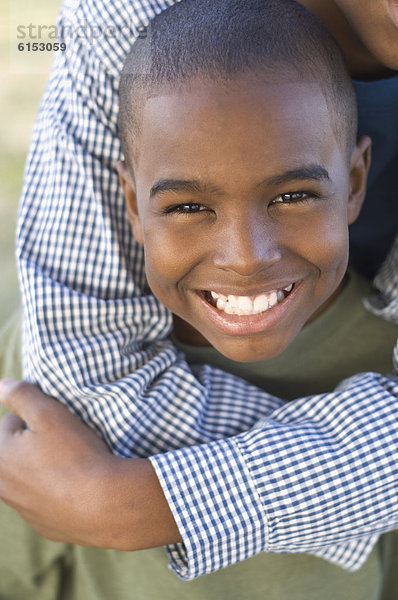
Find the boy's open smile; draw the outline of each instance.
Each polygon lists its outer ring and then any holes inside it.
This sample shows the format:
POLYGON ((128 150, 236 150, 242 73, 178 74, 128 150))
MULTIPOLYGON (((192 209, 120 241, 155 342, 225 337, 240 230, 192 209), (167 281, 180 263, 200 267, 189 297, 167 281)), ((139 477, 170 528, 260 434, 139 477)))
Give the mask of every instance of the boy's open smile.
POLYGON ((183 341, 198 344, 209 343, 234 361, 253 361, 272 357, 283 351, 304 325, 324 308, 338 292, 346 270, 348 257, 348 226, 357 216, 365 192, 367 140, 355 149, 350 160, 346 143, 340 139, 321 89, 315 82, 293 83, 281 78, 241 74, 227 84, 196 80, 176 90, 161 89, 160 95, 148 99, 143 110, 142 125, 133 166, 135 183, 124 166, 119 169, 135 238, 144 245, 147 280, 154 295, 176 315, 176 333, 183 341))
POLYGON ((283 312, 289 308, 289 303, 285 301, 292 294, 295 284, 291 284, 283 288, 276 288, 269 292, 261 292, 257 294, 243 296, 235 294, 225 294, 213 292, 198 292, 199 297, 203 299, 205 310, 209 310, 209 319, 213 321, 214 325, 225 332, 235 335, 253 335, 264 331, 283 316, 283 312))
POLYGON ((228 294, 211 290, 210 292, 206 291, 204 293, 205 300, 220 311, 232 315, 245 316, 259 314, 264 312, 275 306, 285 299, 294 287, 294 282, 287 286, 274 289, 269 292, 262 292, 250 295, 228 294))

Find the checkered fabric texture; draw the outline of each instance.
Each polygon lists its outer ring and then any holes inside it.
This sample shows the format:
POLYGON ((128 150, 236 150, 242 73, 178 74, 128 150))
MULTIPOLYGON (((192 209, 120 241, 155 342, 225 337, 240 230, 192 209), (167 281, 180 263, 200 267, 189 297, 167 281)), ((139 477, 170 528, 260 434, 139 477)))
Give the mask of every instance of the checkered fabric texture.
MULTIPOLYGON (((58 27, 68 46, 65 53, 58 52, 38 116, 28 159, 19 218, 18 257, 24 316, 24 376, 63 402, 101 435, 119 457, 150 456, 185 542, 168 548, 172 567, 185 580, 211 572, 263 551, 314 553, 348 569, 357 569, 364 563, 380 533, 398 526, 397 467, 398 380, 367 373, 344 382, 334 393, 303 399, 288 404, 212 367, 191 368, 168 339, 172 324, 170 312, 150 295, 145 278, 142 248, 133 241, 115 166, 122 155, 117 130, 119 72, 134 37, 143 32, 153 16, 174 3, 170 1, 94 0, 66 0, 61 8, 58 27), (86 35, 71 36, 81 24, 86 24, 86 35)), ((398 321, 398 243, 375 280, 381 295, 373 300, 372 310, 388 319, 398 321)))

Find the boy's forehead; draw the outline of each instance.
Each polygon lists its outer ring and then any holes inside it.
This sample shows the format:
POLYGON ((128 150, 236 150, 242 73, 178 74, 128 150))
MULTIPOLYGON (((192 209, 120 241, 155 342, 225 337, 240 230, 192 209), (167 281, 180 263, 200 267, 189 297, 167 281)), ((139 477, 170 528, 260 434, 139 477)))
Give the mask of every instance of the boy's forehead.
MULTIPOLYGON (((217 82, 196 79, 173 87, 167 86, 158 87, 156 91, 148 95, 144 102, 143 113, 149 116, 145 124, 150 123, 154 115, 160 117, 172 117, 177 122, 180 118, 184 118, 188 115, 193 116, 193 111, 205 113, 227 110, 233 110, 238 118, 239 112, 249 106, 267 116, 266 111, 261 110, 265 104, 279 106, 281 113, 293 113, 300 119, 308 116, 308 111, 314 109, 314 100, 316 100, 317 114, 329 117, 330 105, 326 100, 324 92, 319 83, 313 80, 303 81, 289 80, 285 77, 279 77, 265 78, 242 75, 228 81, 217 82)), ((268 113, 270 119, 276 116, 268 113)))
POLYGON ((214 155, 213 149, 219 146, 221 154, 220 159, 226 162, 253 145, 272 145, 276 151, 287 152, 287 148, 298 147, 302 153, 317 139, 325 140, 326 146, 335 146, 336 141, 329 107, 320 85, 314 81, 287 81, 286 77, 260 80, 261 78, 241 77, 227 83, 192 81, 175 89, 163 87, 146 99, 143 109, 139 154, 143 152, 154 161, 177 157, 186 162, 195 157, 196 151, 208 145, 214 155))

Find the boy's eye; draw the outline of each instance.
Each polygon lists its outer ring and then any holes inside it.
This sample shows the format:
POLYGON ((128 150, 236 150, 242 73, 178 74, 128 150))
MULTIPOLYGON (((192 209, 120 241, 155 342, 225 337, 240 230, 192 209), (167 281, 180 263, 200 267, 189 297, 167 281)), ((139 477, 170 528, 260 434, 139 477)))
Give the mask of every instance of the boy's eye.
POLYGON ((184 204, 180 204, 169 207, 165 210, 166 214, 176 213, 183 214, 188 214, 197 213, 202 211, 207 210, 205 206, 198 203, 186 203, 184 204))
POLYGON ((287 193, 281 194, 272 200, 271 204, 282 203, 288 204, 291 203, 295 203, 305 201, 309 199, 312 195, 305 192, 295 192, 293 193, 287 193))

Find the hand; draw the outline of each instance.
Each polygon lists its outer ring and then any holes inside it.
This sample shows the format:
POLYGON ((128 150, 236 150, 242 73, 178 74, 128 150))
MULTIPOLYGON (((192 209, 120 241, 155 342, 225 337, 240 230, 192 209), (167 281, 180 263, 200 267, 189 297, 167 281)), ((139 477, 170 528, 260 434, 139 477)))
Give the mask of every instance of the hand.
POLYGON ((103 441, 63 406, 30 384, 5 379, 0 385, 0 401, 10 411, 0 423, 0 497, 13 508, 42 535, 53 540, 124 550, 136 550, 181 541, 179 533, 150 461, 145 459, 121 459, 112 455, 103 441))

